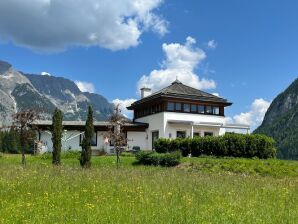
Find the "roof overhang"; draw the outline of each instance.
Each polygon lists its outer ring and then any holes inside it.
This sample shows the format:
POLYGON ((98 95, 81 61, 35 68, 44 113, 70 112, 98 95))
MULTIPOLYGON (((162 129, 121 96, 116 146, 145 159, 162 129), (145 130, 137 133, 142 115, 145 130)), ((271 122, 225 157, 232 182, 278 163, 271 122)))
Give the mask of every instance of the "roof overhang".
MULTIPOLYGON (((125 122, 123 126, 124 131, 134 131, 138 132, 138 131, 142 132, 146 130, 149 126, 150 125, 146 123, 136 122, 125 122)), ((84 121, 63 121, 62 125, 64 130, 79 130, 81 131, 85 129, 85 126, 86 122, 84 121)), ((108 121, 96 121, 93 123, 95 131, 108 131, 111 125, 108 121)), ((52 121, 44 120, 46 121, 40 120, 36 121, 35 121, 33 125, 37 126, 39 130, 50 130, 52 125, 52 121)))

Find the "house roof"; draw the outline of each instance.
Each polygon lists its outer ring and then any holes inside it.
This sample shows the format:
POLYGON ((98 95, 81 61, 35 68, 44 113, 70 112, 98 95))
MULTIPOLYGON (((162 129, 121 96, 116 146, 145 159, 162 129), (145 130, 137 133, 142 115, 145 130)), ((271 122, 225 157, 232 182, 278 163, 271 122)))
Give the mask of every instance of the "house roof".
POLYGON ((163 97, 164 98, 171 98, 184 99, 200 101, 206 102, 221 103, 226 105, 227 106, 233 104, 226 99, 225 99, 206 92, 199 90, 183 84, 183 83, 178 80, 175 80, 171 85, 160 90, 133 103, 128 109, 133 109, 133 107, 144 102, 150 101, 154 99, 163 97))

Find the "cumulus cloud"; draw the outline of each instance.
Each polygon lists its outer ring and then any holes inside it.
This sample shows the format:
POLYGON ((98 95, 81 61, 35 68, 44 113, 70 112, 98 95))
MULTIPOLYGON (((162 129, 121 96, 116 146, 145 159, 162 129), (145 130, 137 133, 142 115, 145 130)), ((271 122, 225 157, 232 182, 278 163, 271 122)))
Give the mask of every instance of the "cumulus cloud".
POLYGON ((59 51, 64 49, 68 46, 97 46, 113 50, 118 50, 125 49, 136 46, 140 43, 140 37, 144 31, 152 31, 157 33, 162 36, 167 32, 168 22, 162 18, 162 16, 157 14, 156 10, 162 4, 163 0, 118 0, 114 1, 108 0, 12 0, 2 0, 0 3, 0 40, 9 41, 13 41, 15 44, 38 50, 47 51, 59 51))
POLYGON ((218 43, 214 40, 211 40, 207 42, 207 47, 210 49, 215 49, 217 47, 218 43))
POLYGON ((212 80, 201 78, 196 74, 194 72, 195 68, 206 58, 206 54, 203 50, 199 48, 194 46, 196 44, 196 40, 191 37, 187 37, 185 44, 173 43, 168 44, 164 43, 162 46, 162 49, 165 55, 165 58, 159 70, 154 70, 148 75, 143 75, 137 84, 138 90, 143 87, 148 87, 155 91, 160 89, 168 85, 176 79, 176 77, 183 83, 198 89, 214 89, 216 86, 215 82, 212 80))
POLYGON ((51 74, 47 72, 41 72, 41 75, 44 76, 51 76, 51 74))
POLYGON ((119 106, 121 110, 122 114, 128 118, 132 118, 133 116, 133 111, 127 110, 126 106, 127 107, 129 106, 136 101, 138 100, 134 99, 127 99, 123 100, 119 99, 115 99, 111 102, 115 104, 113 105, 119 105, 119 106))
POLYGON ((95 85, 94 87, 93 83, 86 82, 82 81, 75 81, 76 86, 77 85, 81 92, 88 92, 93 93, 97 90, 95 90, 95 85))
POLYGON ((229 123, 236 123, 241 124, 250 125, 252 130, 253 130, 259 126, 262 122, 264 118, 266 112, 269 107, 271 102, 265 100, 261 98, 257 99, 255 99, 253 103, 252 103, 248 112, 244 112, 236 115, 231 118, 230 117, 226 118, 226 122, 229 123))

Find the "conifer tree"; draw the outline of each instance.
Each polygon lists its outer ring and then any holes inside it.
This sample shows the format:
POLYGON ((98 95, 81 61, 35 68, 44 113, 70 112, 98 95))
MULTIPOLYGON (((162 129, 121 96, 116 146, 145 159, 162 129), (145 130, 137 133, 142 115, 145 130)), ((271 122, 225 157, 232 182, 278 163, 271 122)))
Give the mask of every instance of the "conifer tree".
POLYGON ((90 168, 91 166, 91 151, 92 137, 94 133, 93 116, 93 111, 91 106, 89 106, 88 109, 87 121, 86 122, 83 140, 82 143, 82 150, 80 160, 80 165, 85 168, 90 168))
POLYGON ((63 115, 61 111, 57 108, 56 108, 53 115, 52 120, 52 140, 53 144, 52 163, 55 165, 60 165, 61 163, 61 157, 60 159, 62 143, 61 142, 63 131, 62 120, 63 122, 63 115))
POLYGON ((3 144, 2 146, 3 138, 3 133, 0 129, 0 152, 4 152, 3 149, 3 144))

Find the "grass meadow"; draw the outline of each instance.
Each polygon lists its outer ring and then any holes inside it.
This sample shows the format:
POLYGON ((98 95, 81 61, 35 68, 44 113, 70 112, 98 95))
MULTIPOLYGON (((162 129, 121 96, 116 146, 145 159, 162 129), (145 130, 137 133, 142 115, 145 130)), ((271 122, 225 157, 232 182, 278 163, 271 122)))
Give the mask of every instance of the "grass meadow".
POLYGON ((92 157, 92 168, 85 170, 80 168, 78 160, 74 158, 63 159, 61 167, 52 167, 50 159, 28 156, 26 168, 20 165, 20 155, 3 155, 0 159, 0 223, 193 223, 298 223, 298 162, 291 161, 205 158, 185 158, 180 166, 173 168, 149 167, 134 165, 135 157, 121 157, 122 164, 120 169, 116 169, 115 157, 92 157))

